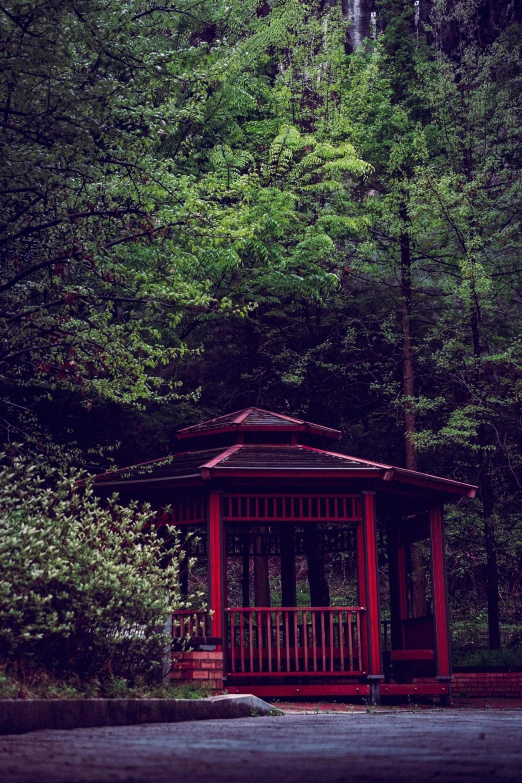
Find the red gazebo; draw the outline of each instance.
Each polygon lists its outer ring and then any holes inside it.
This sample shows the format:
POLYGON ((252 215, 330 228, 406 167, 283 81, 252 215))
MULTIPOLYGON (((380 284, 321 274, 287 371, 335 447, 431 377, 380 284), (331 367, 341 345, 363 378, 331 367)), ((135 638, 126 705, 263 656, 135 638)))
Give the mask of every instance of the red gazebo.
POLYGON ((451 691, 451 661, 445 571, 443 504, 475 495, 476 487, 460 482, 348 456, 323 447, 342 435, 338 430, 253 407, 184 428, 178 434, 179 451, 166 458, 97 476, 94 484, 99 493, 118 491, 122 497, 150 501, 158 510, 170 506, 168 517, 160 511, 160 520, 180 527, 182 534, 194 527, 207 542, 208 610, 182 612, 173 619, 174 639, 190 634, 196 657, 212 649, 212 666, 223 667, 224 684, 229 693, 252 693, 267 697, 316 696, 367 696, 375 703, 388 696, 436 695, 449 702, 451 691), (351 561, 354 584, 349 603, 339 600, 349 592, 340 572, 351 561), (307 572, 310 595, 297 595, 296 568, 307 572), (331 602, 326 570, 335 575, 337 595, 331 602), (271 586, 269 566, 278 573, 271 586), (422 552, 430 567, 422 568, 422 552))

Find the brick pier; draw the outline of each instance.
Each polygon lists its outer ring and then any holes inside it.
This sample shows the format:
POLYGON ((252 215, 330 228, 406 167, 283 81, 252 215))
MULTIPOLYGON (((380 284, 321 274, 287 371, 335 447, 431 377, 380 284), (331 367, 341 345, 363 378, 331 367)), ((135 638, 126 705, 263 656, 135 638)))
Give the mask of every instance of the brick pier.
POLYGON ((175 652, 173 656, 172 669, 170 675, 171 681, 191 682, 195 683, 215 694, 221 693, 223 689, 223 651, 196 651, 175 652))

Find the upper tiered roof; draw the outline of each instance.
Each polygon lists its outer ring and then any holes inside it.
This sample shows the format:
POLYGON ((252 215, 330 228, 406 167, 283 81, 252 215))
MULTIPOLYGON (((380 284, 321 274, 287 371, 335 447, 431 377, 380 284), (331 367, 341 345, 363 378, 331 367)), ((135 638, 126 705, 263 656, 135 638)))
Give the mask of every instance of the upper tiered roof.
POLYGON ((341 431, 296 418, 255 407, 248 408, 195 424, 180 430, 177 436, 180 440, 190 438, 234 432, 268 432, 272 431, 283 432, 308 433, 336 439, 341 438, 341 431))
POLYGON ((261 442, 244 442, 240 437, 233 445, 217 443, 211 438, 206 443, 187 444, 186 451, 146 463, 108 472, 95 477, 95 486, 125 489, 147 485, 151 487, 163 487, 205 483, 211 480, 266 480, 295 479, 340 481, 369 479, 381 487, 404 484, 448 495, 473 497, 477 487, 451 479, 443 478, 386 464, 379 463, 313 447, 292 437, 291 442, 279 443, 276 435, 280 432, 315 434, 338 438, 340 431, 258 408, 249 408, 185 428, 177 434, 180 439, 228 433, 253 431, 266 433, 261 442))

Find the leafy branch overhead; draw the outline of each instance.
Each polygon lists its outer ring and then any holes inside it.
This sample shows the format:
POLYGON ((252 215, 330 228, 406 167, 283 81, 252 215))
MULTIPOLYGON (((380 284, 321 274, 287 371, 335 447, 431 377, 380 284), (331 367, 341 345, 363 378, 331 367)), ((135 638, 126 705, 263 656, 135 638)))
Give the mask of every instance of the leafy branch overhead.
POLYGON ((0 7, 0 162, 0 424, 6 440, 32 452, 104 469, 112 456, 123 465, 169 452, 178 425, 254 404, 342 427, 345 452, 481 484, 476 509, 455 521, 455 539, 473 540, 473 581, 457 587, 498 618, 502 606, 513 615, 522 592, 514 574, 520 566, 520 489, 522 485, 521 327, 521 43, 519 10, 473 0, 462 5, 439 1, 419 19, 407 0, 377 2, 375 24, 359 42, 346 3, 290 0, 186 0, 157 4, 142 0, 9 0, 0 7), (481 23, 486 5, 495 24, 481 23))

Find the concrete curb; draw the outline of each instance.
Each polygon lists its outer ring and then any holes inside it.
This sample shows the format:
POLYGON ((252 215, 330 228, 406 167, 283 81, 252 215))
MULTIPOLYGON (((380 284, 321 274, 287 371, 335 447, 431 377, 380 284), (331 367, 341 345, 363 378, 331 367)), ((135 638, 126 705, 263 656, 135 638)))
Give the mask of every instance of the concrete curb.
POLYGON ((269 714, 273 709, 271 705, 252 695, 225 695, 201 699, 92 699, 48 700, 44 699, 24 700, 0 700, 0 734, 16 734, 45 729, 70 729, 105 726, 124 726, 146 723, 171 723, 171 722, 249 717, 253 715, 269 714))

